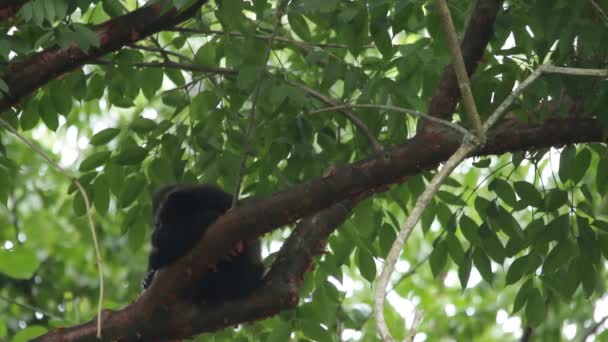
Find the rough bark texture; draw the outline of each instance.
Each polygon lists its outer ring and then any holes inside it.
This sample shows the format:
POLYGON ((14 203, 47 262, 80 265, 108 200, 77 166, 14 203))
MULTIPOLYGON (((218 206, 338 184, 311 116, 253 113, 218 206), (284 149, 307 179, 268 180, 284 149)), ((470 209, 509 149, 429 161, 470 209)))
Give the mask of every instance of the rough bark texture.
MULTIPOLYGON (((356 201, 388 188, 392 184, 401 182, 404 178, 435 167, 446 160, 459 147, 461 136, 448 130, 416 137, 379 155, 331 170, 327 175, 296 186, 268 197, 252 200, 223 216, 209 228, 205 236, 189 254, 170 267, 159 271, 157 279, 135 302, 118 311, 106 311, 104 315, 104 340, 129 341, 154 337, 161 338, 186 337, 269 316, 296 305, 298 301, 299 280, 313 256, 317 254, 327 237, 347 216, 332 208, 345 205, 336 203, 349 200, 356 201), (292 243, 286 243, 263 286, 244 300, 225 303, 220 307, 196 306, 180 300, 175 296, 194 279, 201 275, 238 241, 258 236, 318 212, 317 218, 297 229, 290 239, 297 239, 292 243), (307 234, 305 240, 298 234, 307 234), (304 248, 310 253, 301 253, 304 248)), ((541 124, 524 124, 509 120, 490 133, 485 147, 476 154, 479 156, 562 145, 570 143, 605 142, 599 120, 591 118, 551 119, 541 124)), ((79 326, 57 330, 37 339, 36 341, 95 341, 95 320, 79 326)))
MULTIPOLYGON (((502 1, 498 0, 479 0, 476 5, 471 15, 468 26, 466 30, 460 46, 468 74, 472 75, 479 64, 483 55, 487 45, 494 35, 494 24, 498 11, 502 5, 502 1)), ((442 76, 436 88, 429 104, 428 114, 446 119, 450 117, 453 112, 460 97, 456 76, 454 72, 452 64, 446 67, 442 76)))
POLYGON ((192 16, 207 0, 199 0, 189 8, 179 12, 175 10, 163 11, 162 3, 146 6, 125 15, 110 20, 96 27, 95 31, 100 41, 100 46, 85 52, 74 44, 68 50, 57 47, 50 48, 35 54, 29 59, 21 63, 13 63, 9 64, 7 73, 0 76, 7 84, 10 91, 0 99, 0 114, 18 104, 26 96, 34 92, 40 87, 59 76, 85 64, 96 58, 117 50, 128 44, 138 41, 152 34, 173 26, 192 16))

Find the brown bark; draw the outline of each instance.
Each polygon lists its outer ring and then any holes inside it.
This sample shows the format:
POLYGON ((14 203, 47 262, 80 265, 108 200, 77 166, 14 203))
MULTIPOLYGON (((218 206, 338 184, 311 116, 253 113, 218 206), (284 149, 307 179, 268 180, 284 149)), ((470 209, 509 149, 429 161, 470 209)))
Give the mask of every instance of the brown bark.
POLYGON ((74 44, 66 49, 55 47, 37 53, 27 60, 21 63, 10 63, 5 74, 0 76, 7 84, 9 89, 9 94, 4 94, 0 101, 0 113, 4 112, 14 106, 18 105, 24 97, 34 92, 40 87, 52 80, 99 57, 118 50, 124 46, 143 39, 152 34, 171 27, 191 17, 208 0, 199 0, 189 8, 179 12, 174 9, 165 11, 161 2, 144 7, 122 16, 114 18, 96 27, 95 31, 100 41, 100 46, 85 52, 74 44))
MULTIPOLYGON (((345 210, 342 216, 333 206, 342 201, 356 201, 388 188, 392 184, 402 182, 405 177, 435 168, 438 164, 447 160, 460 144, 461 135, 446 130, 420 135, 401 145, 373 157, 333 169, 324 176, 293 187, 268 197, 251 200, 223 216, 211 226, 205 236, 189 254, 168 268, 160 270, 155 281, 135 302, 118 311, 105 311, 104 316, 104 340, 128 341, 151 338, 185 337, 200 333, 213 331, 243 322, 270 316, 298 304, 299 277, 303 276, 312 257, 317 254, 328 234, 345 218, 350 210, 345 210), (299 228, 291 235, 296 242, 286 244, 262 287, 243 300, 225 303, 220 307, 208 307, 196 306, 181 300, 176 296, 196 278, 200 276, 238 241, 256 237, 317 212, 330 218, 314 219, 304 228, 299 228), (298 240, 306 241, 303 248, 298 245, 298 240), (304 239, 298 234, 310 234, 304 239), (311 252, 303 253, 304 248, 311 252)), ((486 146, 478 152, 478 156, 563 145, 570 143, 605 142, 598 119, 580 118, 553 119, 540 124, 525 124, 510 120, 490 132, 486 146)), ((57 330, 41 337, 35 341, 93 341, 95 334, 95 320, 79 326, 57 330)))
MULTIPOLYGON (((472 13, 460 46, 463 57, 468 74, 471 76, 480 62, 487 45, 494 34, 494 25, 498 11, 502 5, 502 0, 479 0, 476 5, 472 13)), ((446 119, 448 119, 453 112, 460 97, 456 76, 454 72, 452 63, 445 68, 442 76, 436 88, 429 104, 428 114, 446 119)), ((423 129, 429 124, 423 124, 423 129)))

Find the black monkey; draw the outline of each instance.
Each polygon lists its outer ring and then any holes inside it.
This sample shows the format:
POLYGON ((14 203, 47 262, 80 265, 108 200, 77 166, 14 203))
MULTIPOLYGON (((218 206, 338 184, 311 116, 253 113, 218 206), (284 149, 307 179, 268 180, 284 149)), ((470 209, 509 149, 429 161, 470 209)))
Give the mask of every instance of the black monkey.
MULTIPOLYGON (((169 185, 161 188, 153 194, 154 229, 151 242, 152 248, 149 258, 148 270, 144 278, 142 285, 144 289, 149 286, 156 271, 174 262, 189 251, 203 235, 208 227, 231 207, 232 196, 217 187, 209 185, 169 185)), ((236 298, 249 294, 259 283, 262 277, 263 271, 259 238, 252 241, 242 242, 213 268, 198 281, 193 296, 195 300, 214 303, 236 298)))

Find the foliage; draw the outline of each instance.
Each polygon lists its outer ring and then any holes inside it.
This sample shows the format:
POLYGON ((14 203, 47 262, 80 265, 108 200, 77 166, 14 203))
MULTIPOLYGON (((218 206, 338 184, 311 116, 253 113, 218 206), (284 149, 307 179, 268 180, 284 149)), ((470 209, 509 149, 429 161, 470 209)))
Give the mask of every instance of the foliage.
MULTIPOLYGON (((151 191, 164 183, 211 182, 232 190, 236 182, 255 87, 261 86, 241 194, 262 197, 320 175, 329 167, 365 158, 373 151, 365 137, 339 110, 310 113, 326 106, 305 90, 311 88, 340 102, 398 106, 425 112, 444 68, 450 61, 442 29, 433 2, 419 0, 343 1, 290 1, 267 63, 263 56, 273 33, 276 3, 265 0, 216 0, 175 30, 164 31, 58 78, 28 97, 17 109, 1 115, 77 175, 92 200, 105 266, 106 308, 119 308, 136 298, 145 267, 151 221, 151 191), (267 65, 267 73, 258 86, 259 70, 267 65)), ((608 188, 608 148, 602 143, 523 151, 470 161, 459 168, 438 193, 406 248, 389 298, 388 323, 396 337, 403 337, 403 316, 411 318, 413 306, 426 312, 419 333, 428 340, 513 340, 531 326, 538 341, 579 337, 606 312, 606 260, 608 256, 608 212, 605 201, 608 188)), ((24 341, 49 329, 72 325, 94 316, 98 286, 93 246, 86 221, 83 199, 69 182, 8 132, 0 131, 0 275, 0 340, 24 341)), ((371 286, 398 230, 431 175, 427 171, 360 204, 351 218, 332 236, 314 271, 307 273, 298 308, 236 330, 228 329, 214 334, 214 341, 286 341, 290 336, 298 340, 337 341, 340 332, 344 340, 376 341, 371 308, 371 286)), ((555 65, 606 68, 608 48, 608 22, 589 1, 505 1, 495 24, 495 34, 471 83, 480 114, 486 118, 534 66, 550 59, 555 65)), ((35 0, 26 3, 12 22, 0 22, 0 75, 10 70, 10 63, 25 60, 41 48, 76 45, 85 51, 100 46, 91 26, 136 9, 137 1, 35 0)), ((527 122, 541 122, 551 115, 568 116, 575 104, 562 100, 553 111, 551 99, 583 99, 585 109, 607 123, 608 87, 605 80, 550 75, 539 80, 516 103, 511 114, 527 122)), ((417 122, 402 113, 360 108, 355 112, 383 146, 401 143, 416 133, 417 122)), ((474 1, 449 1, 456 28, 464 28, 474 1)), ((287 231, 278 231, 265 237, 265 254, 276 251, 287 231)), ((189 1, 172 1, 179 8, 186 8, 189 1)), ((607 12, 608 1, 594 1, 607 12)), ((0 93, 7 94, 6 84, 0 79, 0 93)), ((605 332, 597 340, 608 340, 605 332)))

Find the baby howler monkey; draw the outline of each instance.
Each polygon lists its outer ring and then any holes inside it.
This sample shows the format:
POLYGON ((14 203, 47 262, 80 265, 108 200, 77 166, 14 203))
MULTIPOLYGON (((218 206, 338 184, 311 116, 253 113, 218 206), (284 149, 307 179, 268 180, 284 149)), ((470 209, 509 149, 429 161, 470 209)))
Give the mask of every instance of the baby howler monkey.
MULTIPOLYGON (((142 285, 145 290, 150 284, 156 271, 173 263, 195 246, 211 224, 231 207, 232 196, 217 187, 209 185, 169 185, 161 188, 153 194, 154 228, 151 241, 152 247, 149 257, 148 270, 144 278, 142 285)), ((193 291, 194 300, 210 303, 215 303, 244 296, 248 294, 259 284, 263 274, 263 265, 261 261, 261 252, 259 238, 252 241, 243 241, 232 251, 226 251, 227 256, 220 261, 199 280, 193 291)))

